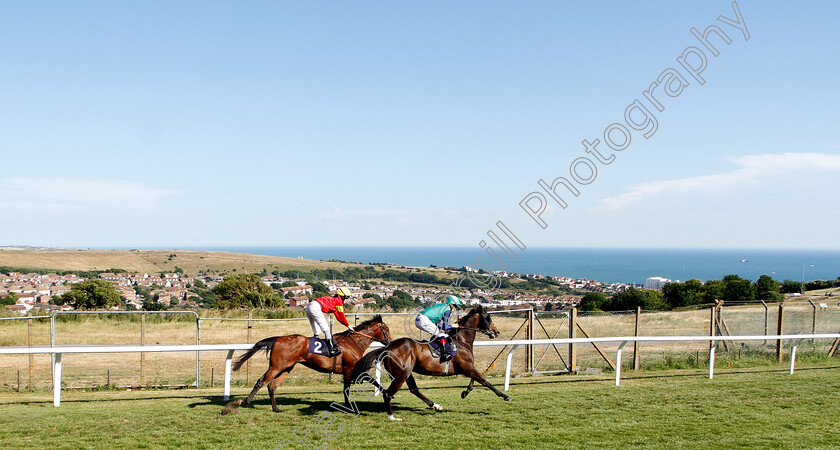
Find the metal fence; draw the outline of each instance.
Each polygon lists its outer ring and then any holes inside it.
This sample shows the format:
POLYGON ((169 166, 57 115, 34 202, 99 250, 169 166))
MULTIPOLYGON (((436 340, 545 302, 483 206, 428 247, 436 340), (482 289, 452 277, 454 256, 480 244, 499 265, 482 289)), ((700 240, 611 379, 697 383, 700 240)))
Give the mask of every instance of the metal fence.
MULTIPOLYGON (((780 304, 721 305, 710 309, 675 312, 648 311, 602 312, 509 310, 492 312, 492 321, 501 333, 497 340, 514 340, 603 337, 608 336, 675 336, 698 335, 734 336, 716 343, 719 358, 778 357, 780 343, 776 341, 739 341, 737 335, 762 335, 840 332, 840 305, 815 301, 787 301, 780 310, 780 304)), ((311 334, 310 326, 306 318, 274 319, 252 317, 200 317, 194 312, 104 312, 0 319, 0 346, 125 345, 168 345, 254 343, 267 337, 289 334, 311 334)), ((64 360, 67 387, 175 385, 216 385, 224 369, 224 356, 210 353, 190 359, 179 353, 139 354, 134 363, 126 363, 125 357, 111 354, 71 355, 64 360)), ((616 343, 529 345, 516 351, 511 362, 513 374, 597 370, 615 370, 616 343)), ((709 342, 685 341, 664 346, 656 343, 634 343, 625 350, 624 369, 642 369, 679 360, 697 364, 705 363, 709 342)), ((45 388, 51 384, 50 356, 44 355, 10 355, 0 358, 0 387, 8 389, 45 388)), ((508 347, 478 345, 474 350, 476 366, 488 376, 503 376, 508 347)), ((394 338, 417 333, 411 315, 404 313, 358 313, 347 313, 349 322, 355 325, 377 314, 382 315, 394 338)), ((252 358, 233 378, 234 385, 249 386, 268 366, 262 358, 252 358)), ((828 352, 835 343, 823 341, 808 341, 800 344, 799 353, 828 352)), ((298 380, 313 377, 310 370, 294 370, 287 382, 293 384, 298 380)), ((484 334, 477 334, 476 340, 489 340, 484 334)))

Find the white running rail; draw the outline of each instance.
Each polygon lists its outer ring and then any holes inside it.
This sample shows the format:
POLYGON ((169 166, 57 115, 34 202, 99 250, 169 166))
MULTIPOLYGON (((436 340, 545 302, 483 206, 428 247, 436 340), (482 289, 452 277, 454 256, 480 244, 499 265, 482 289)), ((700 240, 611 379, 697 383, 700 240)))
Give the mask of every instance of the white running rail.
MULTIPOLYGON (((524 345, 535 345, 601 343, 617 343, 616 358, 615 385, 620 386, 622 350, 628 342, 673 342, 704 341, 708 342, 762 340, 794 340, 790 356, 790 374, 794 374, 796 351, 799 343, 806 339, 840 339, 840 333, 821 334, 768 335, 728 336, 643 336, 547 339, 475 341, 473 346, 512 346, 508 353, 505 374, 505 391, 509 390, 512 357, 517 348, 524 345)), ((4 347, 0 347, 0 354, 54 354, 53 381, 54 406, 60 406, 61 386, 61 358, 63 354, 74 353, 113 353, 226 351, 224 391, 224 400, 230 399, 230 386, 232 370, 232 360, 235 350, 245 351, 252 348, 253 344, 218 344, 214 345, 157 345, 135 346, 78 346, 56 347, 4 347)), ((710 352, 709 379, 713 379, 716 347, 712 346, 710 352)), ((370 348, 382 347, 380 343, 373 343, 370 348)))

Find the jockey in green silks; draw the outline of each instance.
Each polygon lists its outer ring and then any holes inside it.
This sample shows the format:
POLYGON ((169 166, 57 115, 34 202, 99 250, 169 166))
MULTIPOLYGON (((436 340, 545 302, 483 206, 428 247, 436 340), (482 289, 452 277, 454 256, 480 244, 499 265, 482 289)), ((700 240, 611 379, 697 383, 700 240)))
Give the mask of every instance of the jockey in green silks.
POLYGON ((434 304, 427 307, 419 314, 415 320, 415 325, 423 331, 431 335, 431 341, 439 340, 441 347, 441 361, 445 363, 453 358, 451 345, 445 331, 457 327, 457 324, 449 324, 451 314, 457 308, 461 308, 464 304, 457 296, 449 295, 443 302, 434 304))

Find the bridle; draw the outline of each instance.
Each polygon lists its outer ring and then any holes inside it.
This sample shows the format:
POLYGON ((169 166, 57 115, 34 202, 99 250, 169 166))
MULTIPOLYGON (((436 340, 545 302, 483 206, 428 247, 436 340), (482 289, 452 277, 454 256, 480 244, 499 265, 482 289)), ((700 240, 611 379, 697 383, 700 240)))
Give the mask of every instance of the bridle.
MULTIPOLYGON (((359 334, 360 335, 368 338, 372 340, 380 343, 384 345, 388 345, 390 342, 390 340, 386 338, 387 339, 380 339, 367 334, 352 330, 351 333, 359 334)), ((383 323, 379 322, 380 329, 380 333, 384 336, 385 336, 385 332, 383 327, 383 323)))
MULTIPOLYGON (((489 329, 483 329, 468 327, 464 327, 459 325, 455 330, 455 334, 456 333, 461 330, 469 330, 478 331, 483 333, 489 337, 494 338, 497 336, 493 335, 489 329)), ((481 316, 478 317, 481 318, 481 316)))

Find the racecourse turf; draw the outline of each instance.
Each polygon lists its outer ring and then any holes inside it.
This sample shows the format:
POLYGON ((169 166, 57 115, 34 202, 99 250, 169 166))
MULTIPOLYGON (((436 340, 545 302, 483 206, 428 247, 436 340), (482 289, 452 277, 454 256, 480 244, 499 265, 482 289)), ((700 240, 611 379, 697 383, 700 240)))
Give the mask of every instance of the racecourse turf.
MULTIPOLYGON (((423 379, 418 383, 426 395, 444 407, 444 412, 434 412, 403 388, 394 400, 395 415, 405 421, 392 423, 384 414, 381 399, 356 398, 360 413, 352 416, 331 408, 331 402, 341 400, 340 385, 313 373, 313 384, 282 387, 278 390, 281 413, 272 413, 265 390, 260 392, 253 406, 239 408, 236 414, 220 415, 224 405, 220 388, 206 389, 63 392, 61 407, 53 408, 51 392, 1 392, 0 397, 3 425, 0 429, 0 446, 47 448, 278 448, 308 448, 300 436, 307 435, 309 446, 327 448, 623 448, 828 448, 840 446, 837 421, 840 416, 840 365, 835 361, 800 366, 792 376, 783 365, 750 369, 719 369, 711 381, 705 371, 693 370, 625 373, 618 388, 610 376, 547 376, 514 379, 509 393, 514 400, 506 403, 483 387, 477 387, 464 401, 460 398, 466 379, 423 379)), ((234 398, 241 398, 248 390, 234 389, 234 398)), ((494 377, 491 381, 501 388, 504 380, 494 377)))

